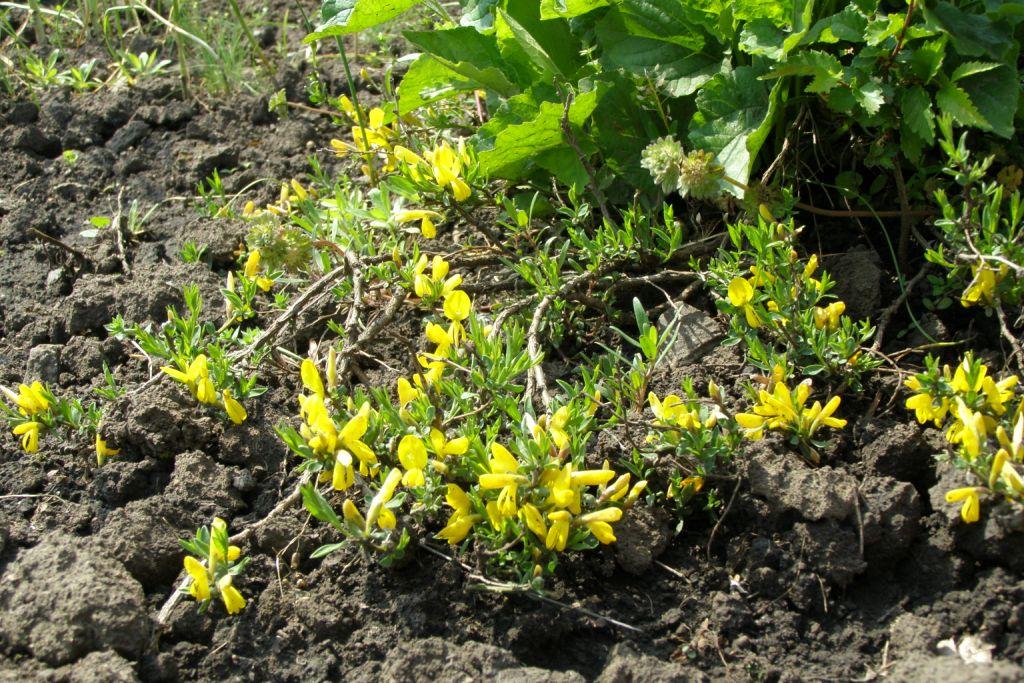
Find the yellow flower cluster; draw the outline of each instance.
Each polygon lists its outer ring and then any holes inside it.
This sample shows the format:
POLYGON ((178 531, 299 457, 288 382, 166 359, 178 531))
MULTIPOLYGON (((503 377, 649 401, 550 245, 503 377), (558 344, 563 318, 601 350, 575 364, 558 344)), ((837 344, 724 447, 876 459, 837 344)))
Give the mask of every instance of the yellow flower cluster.
POLYGON ((275 216, 283 219, 293 214, 301 202, 311 199, 317 199, 319 196, 315 188, 302 185, 298 180, 294 178, 281 184, 279 199, 276 203, 270 203, 259 209, 252 200, 248 201, 243 207, 242 216, 248 219, 264 216, 275 216))
POLYGON ((840 404, 840 396, 834 396, 823 405, 817 400, 810 407, 806 405, 812 390, 811 380, 804 380, 792 392, 783 381, 776 381, 771 392, 764 389, 759 390, 752 413, 739 413, 735 415, 736 422, 745 430, 745 435, 752 440, 761 439, 766 429, 787 432, 806 442, 812 440, 821 428, 826 427, 840 429, 846 426, 847 421, 833 416, 840 404))
POLYGON ((163 372, 186 386, 196 399, 205 404, 214 405, 221 403, 230 420, 235 424, 240 424, 246 419, 247 414, 241 403, 234 398, 229 389, 224 389, 218 397, 215 385, 210 375, 208 359, 205 354, 200 354, 190 363, 183 370, 167 366, 160 368, 163 372))
MULTIPOLYGON (((219 594, 229 614, 235 614, 246 606, 246 600, 233 584, 233 575, 226 570, 241 556, 241 549, 237 546, 228 546, 225 553, 212 538, 207 556, 204 562, 188 554, 184 559, 184 567, 190 579, 187 590, 194 599, 203 604, 210 600, 214 590, 219 594)), ((223 519, 215 518, 211 528, 212 534, 227 537, 227 525, 223 519)))
POLYGON ((993 268, 986 263, 971 265, 972 279, 960 298, 962 306, 967 307, 978 305, 985 306, 993 306, 996 300, 996 291, 998 286, 1009 273, 1009 267, 1004 264, 1000 264, 998 269, 993 268))
MULTIPOLYGON (((366 156, 378 152, 383 155, 385 172, 392 172, 395 168, 395 151, 391 144, 398 136, 398 132, 391 126, 385 124, 387 114, 379 107, 373 107, 367 112, 360 112, 348 97, 342 96, 339 100, 343 111, 352 122, 350 143, 339 139, 332 139, 329 144, 337 156, 344 158, 354 153, 366 156), (360 113, 362 113, 365 126, 360 124, 360 113)), ((362 172, 368 177, 372 176, 369 164, 363 163, 362 172)))
POLYGON ((38 417, 50 412, 53 402, 52 396, 43 384, 37 380, 29 384, 20 384, 16 393, 5 387, 0 388, 6 396, 16 407, 18 414, 27 419, 16 424, 13 428, 13 434, 20 437, 22 449, 27 453, 37 452, 39 448, 39 435, 45 424, 38 417))
POLYGON ((987 367, 968 353, 953 372, 947 364, 939 370, 937 364, 927 372, 912 376, 904 384, 915 393, 904 402, 921 424, 930 422, 938 428, 946 427, 946 440, 958 447, 956 454, 967 469, 974 473, 985 485, 957 488, 946 493, 947 503, 961 503, 961 518, 970 524, 980 519, 980 494, 987 492, 1002 492, 1009 500, 1024 500, 1024 480, 1017 468, 1024 465, 1024 403, 1019 403, 1013 411, 1010 405, 1014 399, 1019 377, 1011 375, 998 380, 989 373, 987 367))
POLYGON ((472 190, 463 177, 464 170, 472 160, 464 140, 460 140, 455 150, 446 141, 424 152, 423 157, 403 146, 396 146, 394 150, 395 156, 406 165, 407 172, 416 182, 430 177, 442 191, 449 192, 456 202, 463 202, 471 196, 472 190))

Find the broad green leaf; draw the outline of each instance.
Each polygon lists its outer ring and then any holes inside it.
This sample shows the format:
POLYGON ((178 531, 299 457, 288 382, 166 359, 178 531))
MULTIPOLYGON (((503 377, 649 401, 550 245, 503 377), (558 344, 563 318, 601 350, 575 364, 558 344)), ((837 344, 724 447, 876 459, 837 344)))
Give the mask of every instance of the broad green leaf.
MULTIPOLYGON (((508 125, 498 129, 492 140, 483 141, 485 145, 477 146, 480 168, 487 176, 514 179, 522 177, 535 157, 542 152, 565 144, 561 125, 565 106, 558 102, 540 102, 535 116, 521 123, 508 125)), ((569 123, 573 126, 581 126, 594 110, 601 92, 599 88, 578 95, 569 110, 569 123)))
POLYGON ((463 6, 462 14, 459 21, 460 25, 473 27, 482 30, 486 30, 493 27, 494 17, 494 10, 499 4, 501 0, 466 0, 463 6))
POLYGON ((741 33, 739 41, 739 48, 748 54, 763 56, 774 61, 781 61, 785 55, 783 49, 786 33, 772 22, 766 19, 757 19, 746 23, 741 33))
POLYGON ((951 116, 957 124, 973 126, 985 129, 989 128, 989 124, 979 111, 966 92, 951 82, 947 82, 936 94, 936 103, 941 111, 951 116))
POLYGON ((768 20, 779 26, 784 26, 789 22, 793 9, 793 0, 732 0, 732 11, 736 20, 755 20, 759 19, 768 20))
POLYGON ((617 0, 616 5, 630 35, 655 39, 674 43, 697 50, 702 48, 706 40, 704 34, 719 36, 718 20, 721 8, 711 13, 713 5, 707 2, 707 9, 700 7, 703 3, 684 0, 617 0))
POLYGON ((321 11, 322 23, 304 41, 308 43, 328 37, 339 36, 357 32, 381 24, 398 16, 419 3, 422 0, 324 0, 321 11))
POLYGON ((992 132, 1004 138, 1011 138, 1014 134, 1014 121, 1018 106, 1018 99, 1020 95, 1020 84, 1018 74, 1011 66, 1003 65, 995 69, 963 79, 958 84, 976 106, 979 114, 984 118, 992 132))
POLYGON ((494 36, 483 34, 470 27, 458 27, 437 31, 408 31, 404 34, 407 39, 450 70, 471 81, 504 97, 509 97, 517 93, 519 89, 510 80, 511 75, 505 71, 507 65, 499 50, 494 36))
POLYGON ((914 85, 903 91, 901 99, 901 125, 909 130, 916 136, 929 143, 934 141, 935 122, 931 99, 927 92, 920 85, 914 85))
POLYGON ((842 41, 857 43, 865 42, 865 33, 868 23, 867 17, 853 6, 848 6, 841 12, 821 20, 814 25, 804 40, 804 44, 824 43, 833 44, 842 41))
MULTIPOLYGON (((446 66, 430 55, 422 54, 412 64, 397 87, 398 114, 403 115, 432 102, 450 97, 479 88, 488 88, 486 84, 467 78, 446 66)), ((496 72, 495 76, 503 77, 500 72, 496 72)))
POLYGON ((987 56, 996 61, 1002 61, 1014 44, 1009 30, 984 15, 965 11, 949 2, 943 1, 936 3, 933 7, 923 6, 923 10, 928 21, 949 35, 957 51, 964 56, 987 56))
POLYGON ((563 76, 561 71, 537 40, 522 25, 506 12, 499 8, 495 17, 495 34, 500 52, 507 62, 513 66, 520 75, 519 82, 524 83, 540 80, 547 81, 552 75, 563 76))
POLYGON ((537 155, 535 161, 536 165, 548 172, 562 184, 567 187, 575 187, 577 191, 582 191, 586 186, 589 180, 587 173, 575 151, 567 146, 549 149, 537 155))
POLYGON ((576 72, 584 62, 580 55, 582 47, 577 37, 570 30, 568 22, 560 18, 545 20, 540 15, 537 0, 505 0, 503 8, 510 25, 522 42, 523 47, 532 59, 542 62, 548 60, 555 66, 554 73, 560 73, 572 81, 576 72), (531 54, 537 50, 541 54, 531 54))
MULTIPOLYGON (((715 153, 728 176, 742 183, 747 182, 756 157, 771 129, 778 103, 778 97, 781 87, 777 82, 769 92, 767 84, 759 78, 759 71, 752 67, 741 67, 731 73, 717 76, 702 88, 696 99, 698 111, 691 123, 688 137, 693 147, 715 153)), ((742 192, 730 186, 730 191, 739 196, 742 192)))
POLYGON ((540 7, 540 19, 568 18, 576 17, 602 7, 606 7, 610 4, 608 0, 541 0, 540 7))
POLYGON ((900 14, 894 13, 893 14, 876 16, 871 18, 865 31, 865 37, 866 41, 869 46, 876 46, 891 38, 895 38, 903 28, 904 22, 904 16, 900 14))
POLYGON ((788 54, 802 42, 812 28, 814 0, 796 0, 793 5, 793 14, 791 23, 792 27, 790 34, 785 40, 783 46, 783 54, 788 54))
POLYGON ((664 94, 670 97, 682 97, 692 94, 713 77, 728 70, 730 59, 716 48, 705 51, 696 51, 672 42, 629 34, 618 16, 610 14, 597 27, 598 41, 603 51, 603 59, 609 66, 620 68, 642 77, 650 77, 664 94))

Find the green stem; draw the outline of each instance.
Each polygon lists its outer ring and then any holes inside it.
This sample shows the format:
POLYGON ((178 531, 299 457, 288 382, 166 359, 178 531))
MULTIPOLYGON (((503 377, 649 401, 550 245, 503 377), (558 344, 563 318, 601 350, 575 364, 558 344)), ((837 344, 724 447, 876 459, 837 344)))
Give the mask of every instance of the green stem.
POLYGON ((254 37, 247 21, 241 12, 238 5, 237 0, 229 0, 232 11, 239 22, 249 44, 260 60, 268 74, 273 78, 276 74, 275 70, 256 41, 254 37))
POLYGON ((336 39, 339 50, 350 94, 356 113, 357 121, 360 127, 366 151, 363 156, 366 161, 370 176, 371 183, 376 186, 378 179, 374 166, 366 129, 366 125, 364 112, 359 102, 357 91, 351 72, 343 40, 339 35, 336 39))

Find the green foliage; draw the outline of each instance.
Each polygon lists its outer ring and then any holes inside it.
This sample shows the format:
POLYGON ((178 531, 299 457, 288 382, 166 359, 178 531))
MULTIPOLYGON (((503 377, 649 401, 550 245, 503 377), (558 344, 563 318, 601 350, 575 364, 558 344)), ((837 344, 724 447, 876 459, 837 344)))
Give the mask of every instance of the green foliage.
MULTIPOLYGON (((740 196, 764 149, 779 151, 789 122, 804 108, 817 109, 847 139, 864 139, 864 164, 888 167, 919 160, 936 145, 935 120, 941 114, 960 124, 1008 139, 1014 132, 1018 95, 1019 14, 988 3, 912 5, 890 9, 887 4, 796 1, 782 3, 735 0, 720 2, 625 0, 502 0, 498 2, 465 2, 467 16, 460 27, 443 20, 436 29, 405 34, 421 52, 398 89, 400 114, 408 113, 433 101, 483 89, 493 114, 472 140, 480 155, 481 170, 493 177, 520 179, 551 174, 577 187, 590 180, 607 185, 617 177, 652 189, 649 180, 619 160, 638 159, 640 150, 659 135, 677 134, 687 146, 715 154, 726 175, 739 183, 730 190, 740 196), (588 180, 585 162, 607 158, 598 178, 588 180), (578 151, 565 144, 571 137, 578 143, 578 151)), ((326 0, 322 24, 309 40, 356 31, 390 19, 414 5, 413 1, 326 0)))

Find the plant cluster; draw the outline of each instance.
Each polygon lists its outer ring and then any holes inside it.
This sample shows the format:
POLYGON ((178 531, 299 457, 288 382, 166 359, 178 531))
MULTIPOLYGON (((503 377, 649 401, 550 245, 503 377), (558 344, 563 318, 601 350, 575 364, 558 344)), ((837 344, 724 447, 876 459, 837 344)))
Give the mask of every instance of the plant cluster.
POLYGON ((879 361, 863 349, 875 330, 869 321, 854 322, 845 312, 845 304, 828 294, 835 284, 826 272, 820 269, 817 254, 803 260, 799 257, 797 238, 800 232, 791 221, 782 224, 760 215, 757 223, 740 223, 729 226, 730 247, 722 249, 708 264, 704 277, 717 296, 717 307, 729 316, 729 335, 725 344, 743 344, 748 360, 764 373, 774 373, 781 367, 785 380, 791 373, 838 382, 855 390, 860 388, 861 376, 879 365, 879 361))
POLYGON ((227 523, 222 519, 216 517, 209 526, 200 527, 192 539, 179 541, 182 547, 187 553, 183 562, 187 580, 180 590, 184 594, 191 596, 198 604, 201 612, 205 612, 210 606, 215 596, 220 596, 228 614, 236 614, 246 606, 247 602, 240 592, 234 585, 234 578, 240 575, 249 563, 249 558, 241 558, 241 548, 230 544, 227 523))
POLYGON ((1024 505, 1024 481, 1020 472, 1024 464, 1024 403, 1016 389, 1019 383, 1017 375, 1010 375, 997 379, 983 362, 967 353, 954 371, 931 356, 927 357, 925 371, 914 375, 904 383, 914 394, 906 400, 906 407, 913 411, 918 422, 946 429, 950 461, 973 481, 974 485, 951 490, 946 493, 947 503, 961 503, 961 516, 966 523, 974 523, 980 518, 981 496, 1000 497, 1015 505, 1024 505))

